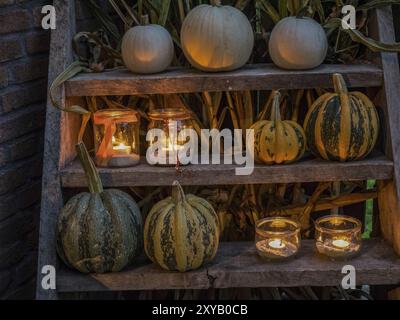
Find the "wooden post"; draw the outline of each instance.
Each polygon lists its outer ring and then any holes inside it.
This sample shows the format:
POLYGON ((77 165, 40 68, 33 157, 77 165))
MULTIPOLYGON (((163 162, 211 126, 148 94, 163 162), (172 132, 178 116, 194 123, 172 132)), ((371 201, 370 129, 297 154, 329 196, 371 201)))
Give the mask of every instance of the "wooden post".
MULTIPOLYGON (((379 195, 378 196, 382 234, 385 239, 392 244, 397 254, 400 254, 400 169, 400 112, 399 108, 400 94, 400 76, 398 56, 396 53, 381 53, 380 58, 384 74, 384 86, 382 92, 378 101, 385 112, 387 129, 387 144, 386 149, 387 157, 394 162, 394 181, 382 181, 378 182, 379 195)), ((392 11, 391 6, 376 10, 376 20, 375 27, 373 31, 380 41, 388 43, 395 43, 395 35, 392 11)))
POLYGON ((395 186, 393 181, 378 181, 378 197, 380 216, 380 221, 382 233, 383 237, 390 243, 392 244, 397 254, 400 255, 400 210, 397 199, 395 186))
MULTIPOLYGON (((397 197, 400 200, 400 112, 398 106, 400 99, 400 76, 398 56, 396 53, 381 53, 376 61, 381 64, 383 70, 384 80, 384 85, 380 95, 377 101, 380 106, 384 109, 387 128, 387 138, 386 153, 388 158, 394 161, 394 178, 397 197)), ((371 31, 381 42, 392 43, 396 41, 393 19, 392 10, 390 6, 376 10, 376 14, 375 21, 372 25, 371 31)))
POLYGON ((397 289, 390 291, 388 295, 388 299, 391 300, 400 300, 400 288, 397 288, 397 289))
MULTIPOLYGON (((57 256, 55 246, 55 234, 57 217, 63 204, 62 192, 59 175, 59 170, 62 165, 60 157, 61 143, 61 124, 67 116, 63 114, 52 106, 49 100, 47 104, 44 161, 42 192, 42 198, 40 220, 40 228, 39 249, 36 298, 41 300, 48 299, 58 299, 57 290, 45 290, 42 286, 42 270, 43 266, 49 265, 57 267, 57 256)), ((56 29, 52 31, 51 40, 51 46, 49 72, 49 85, 72 61, 72 38, 75 33, 75 4, 74 0, 55 0, 54 4, 56 11, 56 29)), ((56 99, 63 102, 64 90, 62 87, 56 95, 56 99)))

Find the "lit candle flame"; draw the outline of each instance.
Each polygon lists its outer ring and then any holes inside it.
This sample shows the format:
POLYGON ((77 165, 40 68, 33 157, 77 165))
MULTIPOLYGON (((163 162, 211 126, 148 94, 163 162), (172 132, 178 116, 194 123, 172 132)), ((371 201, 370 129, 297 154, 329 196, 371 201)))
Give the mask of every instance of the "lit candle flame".
POLYGON ((336 247, 339 248, 343 248, 341 249, 348 248, 350 246, 350 242, 346 240, 342 239, 335 239, 337 240, 333 240, 332 244, 336 247))
POLYGON ((281 249, 285 248, 285 245, 281 239, 274 239, 269 242, 269 246, 275 249, 281 249))
POLYGON ((119 145, 113 147, 113 150, 118 154, 127 154, 127 155, 131 154, 132 149, 131 146, 129 146, 121 142, 119 145))

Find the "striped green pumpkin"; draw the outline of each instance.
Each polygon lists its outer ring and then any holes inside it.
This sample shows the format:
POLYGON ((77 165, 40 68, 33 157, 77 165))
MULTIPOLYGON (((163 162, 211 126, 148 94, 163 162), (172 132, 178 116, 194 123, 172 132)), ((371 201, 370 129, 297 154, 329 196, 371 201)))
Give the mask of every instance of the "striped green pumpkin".
POLYGON ((372 151, 376 144, 379 133, 379 118, 375 107, 369 98, 361 92, 348 92, 344 79, 341 74, 334 74, 333 79, 335 89, 335 93, 328 93, 317 99, 310 109, 306 117, 304 126, 309 147, 312 153, 326 160, 339 161, 343 162, 363 159, 372 151))
POLYGON ((255 137, 254 142, 254 153, 256 162, 267 164, 287 164, 299 160, 304 155, 306 148, 306 138, 302 127, 297 122, 289 120, 281 120, 280 109, 280 104, 281 94, 276 90, 274 97, 271 116, 270 120, 264 120, 256 122, 251 128, 254 132, 255 137))
POLYGON ((185 195, 181 187, 178 182, 174 182, 172 196, 161 201, 154 206, 146 219, 144 231, 144 245, 147 256, 155 263, 167 270, 184 272, 196 269, 213 260, 216 254, 219 243, 219 225, 218 218, 212 206, 205 199, 192 195, 185 195))
POLYGON ((77 146, 78 155, 87 175, 90 193, 81 193, 70 199, 61 212, 58 218, 57 231, 57 251, 61 259, 69 266, 83 273, 97 273, 116 272, 121 270, 133 261, 135 257, 141 252, 143 245, 143 240, 142 236, 143 226, 140 210, 134 200, 127 194, 119 190, 108 190, 104 191, 97 171, 84 145, 80 142, 77 146))

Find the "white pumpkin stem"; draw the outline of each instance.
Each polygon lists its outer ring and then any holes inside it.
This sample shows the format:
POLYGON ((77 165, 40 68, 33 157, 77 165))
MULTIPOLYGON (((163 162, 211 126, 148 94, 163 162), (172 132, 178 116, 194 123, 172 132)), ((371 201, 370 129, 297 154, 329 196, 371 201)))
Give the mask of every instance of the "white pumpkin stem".
POLYGON ((279 91, 275 91, 273 100, 271 116, 270 120, 273 121, 279 121, 281 120, 280 107, 281 98, 281 94, 279 91))
POLYGON ((149 25, 150 23, 149 15, 142 15, 141 18, 141 25, 149 25))
POLYGON ((211 5, 214 6, 219 6, 217 7, 221 6, 221 0, 211 0, 211 5))
POLYGON ((76 146, 76 150, 81 164, 84 170, 86 176, 89 189, 91 193, 101 193, 104 191, 102 183, 98 172, 96 167, 91 158, 83 142, 79 142, 76 146))
POLYGON ((183 189, 178 181, 174 181, 173 183, 172 192, 172 198, 175 204, 176 203, 186 201, 185 193, 184 193, 183 189))
POLYGON ((348 93, 348 89, 345 81, 342 75, 338 73, 336 73, 333 75, 333 79, 334 89, 337 94, 346 94, 348 93))

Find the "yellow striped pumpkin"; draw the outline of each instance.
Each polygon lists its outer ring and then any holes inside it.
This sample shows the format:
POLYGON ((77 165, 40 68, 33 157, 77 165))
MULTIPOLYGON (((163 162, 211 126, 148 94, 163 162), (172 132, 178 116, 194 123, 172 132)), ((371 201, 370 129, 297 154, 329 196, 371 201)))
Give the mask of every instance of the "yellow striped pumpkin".
POLYGON ((164 269, 171 271, 177 271, 184 272, 196 269, 213 260, 216 254, 219 243, 219 225, 218 218, 212 206, 205 199, 192 195, 185 195, 182 188, 178 182, 174 182, 172 196, 161 201, 154 206, 146 219, 144 231, 144 236, 145 252, 150 259, 164 269))
POLYGON ((306 147, 306 138, 302 127, 297 122, 289 120, 281 120, 280 109, 280 104, 281 94, 276 90, 273 102, 272 112, 270 120, 263 120, 255 123, 250 129, 254 129, 255 138, 254 143, 255 161, 267 164, 284 164, 293 162, 298 160, 304 155, 306 147))
POLYGON ((342 75, 334 73, 333 78, 335 92, 326 94, 317 99, 310 109, 306 117, 304 126, 309 147, 312 153, 326 160, 340 161, 342 162, 363 159, 372 151, 376 144, 379 133, 379 118, 375 107, 369 98, 361 92, 349 92, 342 75))

